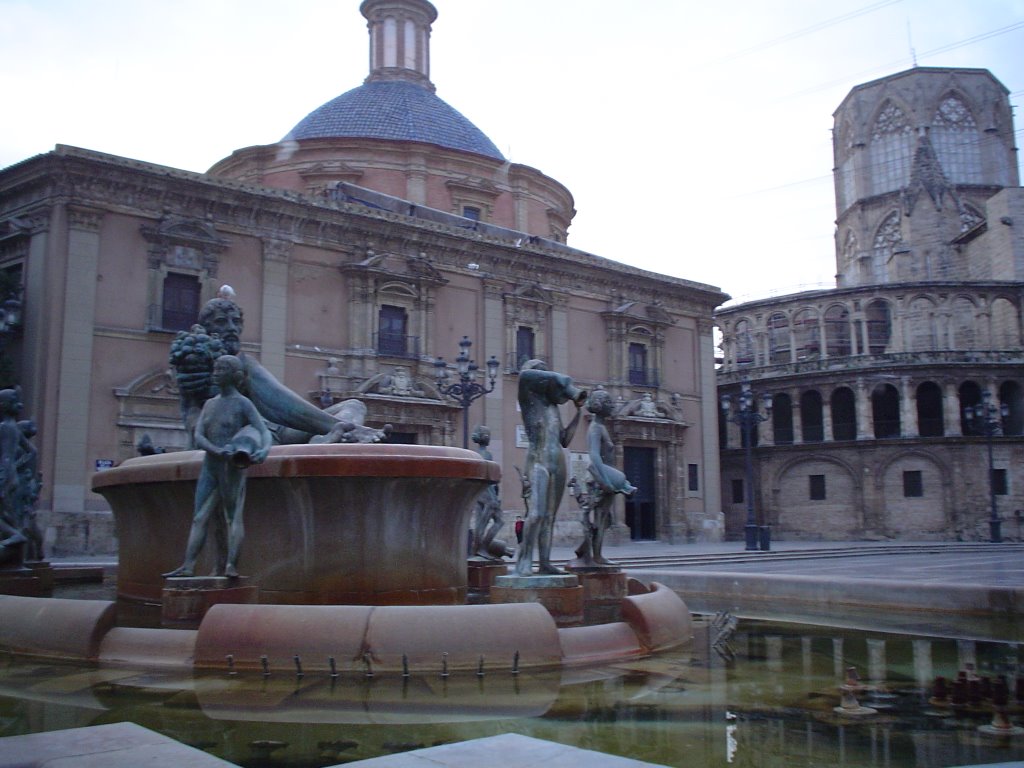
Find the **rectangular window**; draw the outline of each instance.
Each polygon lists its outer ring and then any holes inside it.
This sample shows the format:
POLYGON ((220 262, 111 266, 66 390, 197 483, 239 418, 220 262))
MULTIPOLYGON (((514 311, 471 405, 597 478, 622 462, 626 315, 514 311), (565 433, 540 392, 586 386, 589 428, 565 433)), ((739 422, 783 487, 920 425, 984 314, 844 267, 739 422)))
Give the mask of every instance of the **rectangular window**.
POLYGON ((380 354, 400 356, 407 355, 407 317, 405 308, 388 305, 381 305, 379 312, 379 326, 377 350, 380 354))
POLYGON ((201 286, 197 276, 170 272, 164 277, 162 303, 161 328, 165 330, 187 330, 197 321, 199 309, 201 286))
POLYGON ((923 497, 923 483, 922 472, 918 470, 909 470, 903 472, 903 493, 904 497, 923 497))
POLYGON ((809 475, 809 496, 810 500, 826 500, 826 488, 825 475, 809 475))
POLYGON ((744 484, 743 480, 737 479, 733 479, 731 484, 732 492, 732 503, 739 504, 744 502, 744 484))
POLYGON ((516 332, 516 361, 515 366, 518 371, 524 363, 535 358, 535 337, 534 330, 528 326, 518 326, 516 332))
POLYGON ((462 213, 463 217, 476 221, 480 221, 482 212, 479 207, 472 206, 463 206, 462 213))
POLYGON ((1007 474, 1007 469, 992 469, 992 487, 994 495, 1008 495, 1007 474))
POLYGON ((699 483, 698 464, 688 464, 688 491, 699 491, 699 483))
POLYGON ((647 349, 646 345, 639 343, 630 343, 628 350, 628 359, 629 367, 628 376, 630 384, 643 386, 649 384, 647 367, 647 349))

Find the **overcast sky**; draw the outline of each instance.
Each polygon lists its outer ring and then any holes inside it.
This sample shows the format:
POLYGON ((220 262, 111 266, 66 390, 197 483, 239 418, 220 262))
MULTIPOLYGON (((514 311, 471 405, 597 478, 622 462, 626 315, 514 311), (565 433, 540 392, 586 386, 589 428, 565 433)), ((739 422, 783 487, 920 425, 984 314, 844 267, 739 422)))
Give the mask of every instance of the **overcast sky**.
MULTIPOLYGON (((572 190, 578 212, 570 230, 569 245, 636 266, 720 287, 739 299, 834 284, 834 207, 831 142, 832 113, 853 85, 897 72, 917 65, 988 68, 1008 87, 1014 105, 1024 99, 1024 0, 740 0, 731 3, 676 0, 433 0, 439 12, 432 34, 432 79, 439 95, 483 130, 510 160, 540 169, 572 190)), ((0 83, 5 111, 0 136, 0 168, 65 143, 201 173, 237 148, 276 142, 313 108, 360 84, 368 72, 368 36, 355 0, 0 0, 0 83)), ((1017 114, 1017 144, 1024 119, 1017 114)))

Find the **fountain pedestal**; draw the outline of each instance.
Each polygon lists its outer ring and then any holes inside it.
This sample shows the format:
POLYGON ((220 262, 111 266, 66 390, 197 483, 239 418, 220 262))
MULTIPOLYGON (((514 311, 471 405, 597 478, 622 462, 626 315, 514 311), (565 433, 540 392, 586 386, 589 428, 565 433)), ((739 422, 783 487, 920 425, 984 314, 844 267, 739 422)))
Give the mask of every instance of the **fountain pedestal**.
POLYGON ((534 575, 528 576, 510 575, 498 576, 495 580, 490 593, 491 604, 510 603, 538 603, 544 606, 554 619, 557 626, 562 627, 577 626, 583 624, 584 602, 584 590, 575 575, 534 575))
POLYGON ((597 566, 575 567, 571 565, 567 569, 578 578, 583 590, 584 609, 583 616, 585 624, 611 623, 621 620, 621 601, 627 594, 627 576, 618 566, 597 566))
POLYGON ((467 564, 468 570, 468 593, 467 602, 473 604, 483 604, 488 602, 490 592, 496 578, 507 574, 509 564, 503 561, 470 559, 467 564))
POLYGON ((259 602, 259 588, 246 577, 230 579, 223 577, 176 577, 167 579, 161 595, 161 622, 164 626, 179 628, 196 628, 211 607, 218 604, 254 604, 259 602))

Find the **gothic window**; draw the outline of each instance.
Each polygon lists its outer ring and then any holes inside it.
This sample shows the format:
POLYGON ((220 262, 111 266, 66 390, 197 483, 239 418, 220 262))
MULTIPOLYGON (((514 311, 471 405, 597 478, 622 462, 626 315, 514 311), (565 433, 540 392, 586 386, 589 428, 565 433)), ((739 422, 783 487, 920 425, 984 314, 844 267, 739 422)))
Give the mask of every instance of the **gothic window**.
POLYGON ((981 138, 975 119, 961 97, 956 94, 947 94, 940 103, 932 119, 932 124, 929 136, 939 161, 947 178, 954 184, 982 183, 981 150, 981 138))
POLYGON ((847 387, 840 387, 833 391, 830 400, 833 440, 856 440, 856 401, 853 391, 847 387))
POLYGON ((891 333, 891 315, 888 303, 881 299, 877 299, 869 303, 865 311, 866 316, 868 339, 869 354, 884 354, 889 344, 891 333))
POLYGON ((164 277, 162 289, 161 329, 171 331, 188 330, 197 320, 200 307, 201 285, 198 276, 170 272, 164 277))
POLYGON ((779 312, 771 315, 768 321, 769 345, 770 364, 785 364, 791 362, 791 351, 789 321, 784 313, 779 312))
POLYGON ((378 314, 378 334, 376 348, 379 354, 392 356, 405 357, 408 353, 408 318, 405 308, 386 304, 380 306, 378 314))
POLYGON ((898 189, 908 184, 914 149, 913 129, 904 111, 890 100, 886 100, 878 113, 872 130, 870 160, 869 165, 873 170, 873 183, 869 194, 880 194, 898 189))
POLYGON ((891 258, 896 247, 903 241, 901 223, 901 217, 899 211, 893 211, 885 217, 876 231, 873 243, 874 257, 874 272, 873 277, 877 282, 884 279, 886 266, 891 258))
POLYGON ((841 212, 850 206, 856 199, 856 191, 853 146, 853 129, 848 120, 842 124, 836 138, 836 149, 835 154, 838 159, 837 170, 837 209, 841 212))
POLYGON ((918 386, 916 394, 918 425, 918 432, 921 437, 942 437, 944 433, 943 402, 941 388, 934 382, 928 381, 918 386))
POLYGON ((826 311, 825 316, 826 349, 829 357, 836 357, 849 356, 851 352, 851 345, 849 315, 848 309, 841 305, 833 305, 826 311))

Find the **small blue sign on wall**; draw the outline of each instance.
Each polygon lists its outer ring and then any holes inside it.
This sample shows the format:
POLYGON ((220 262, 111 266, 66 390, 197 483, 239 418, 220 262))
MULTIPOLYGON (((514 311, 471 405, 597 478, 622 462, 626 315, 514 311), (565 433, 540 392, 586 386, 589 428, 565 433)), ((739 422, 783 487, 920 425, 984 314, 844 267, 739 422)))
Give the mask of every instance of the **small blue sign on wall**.
POLYGON ((114 460, 110 459, 95 459, 95 469, 97 472, 112 468, 114 465, 114 460))

